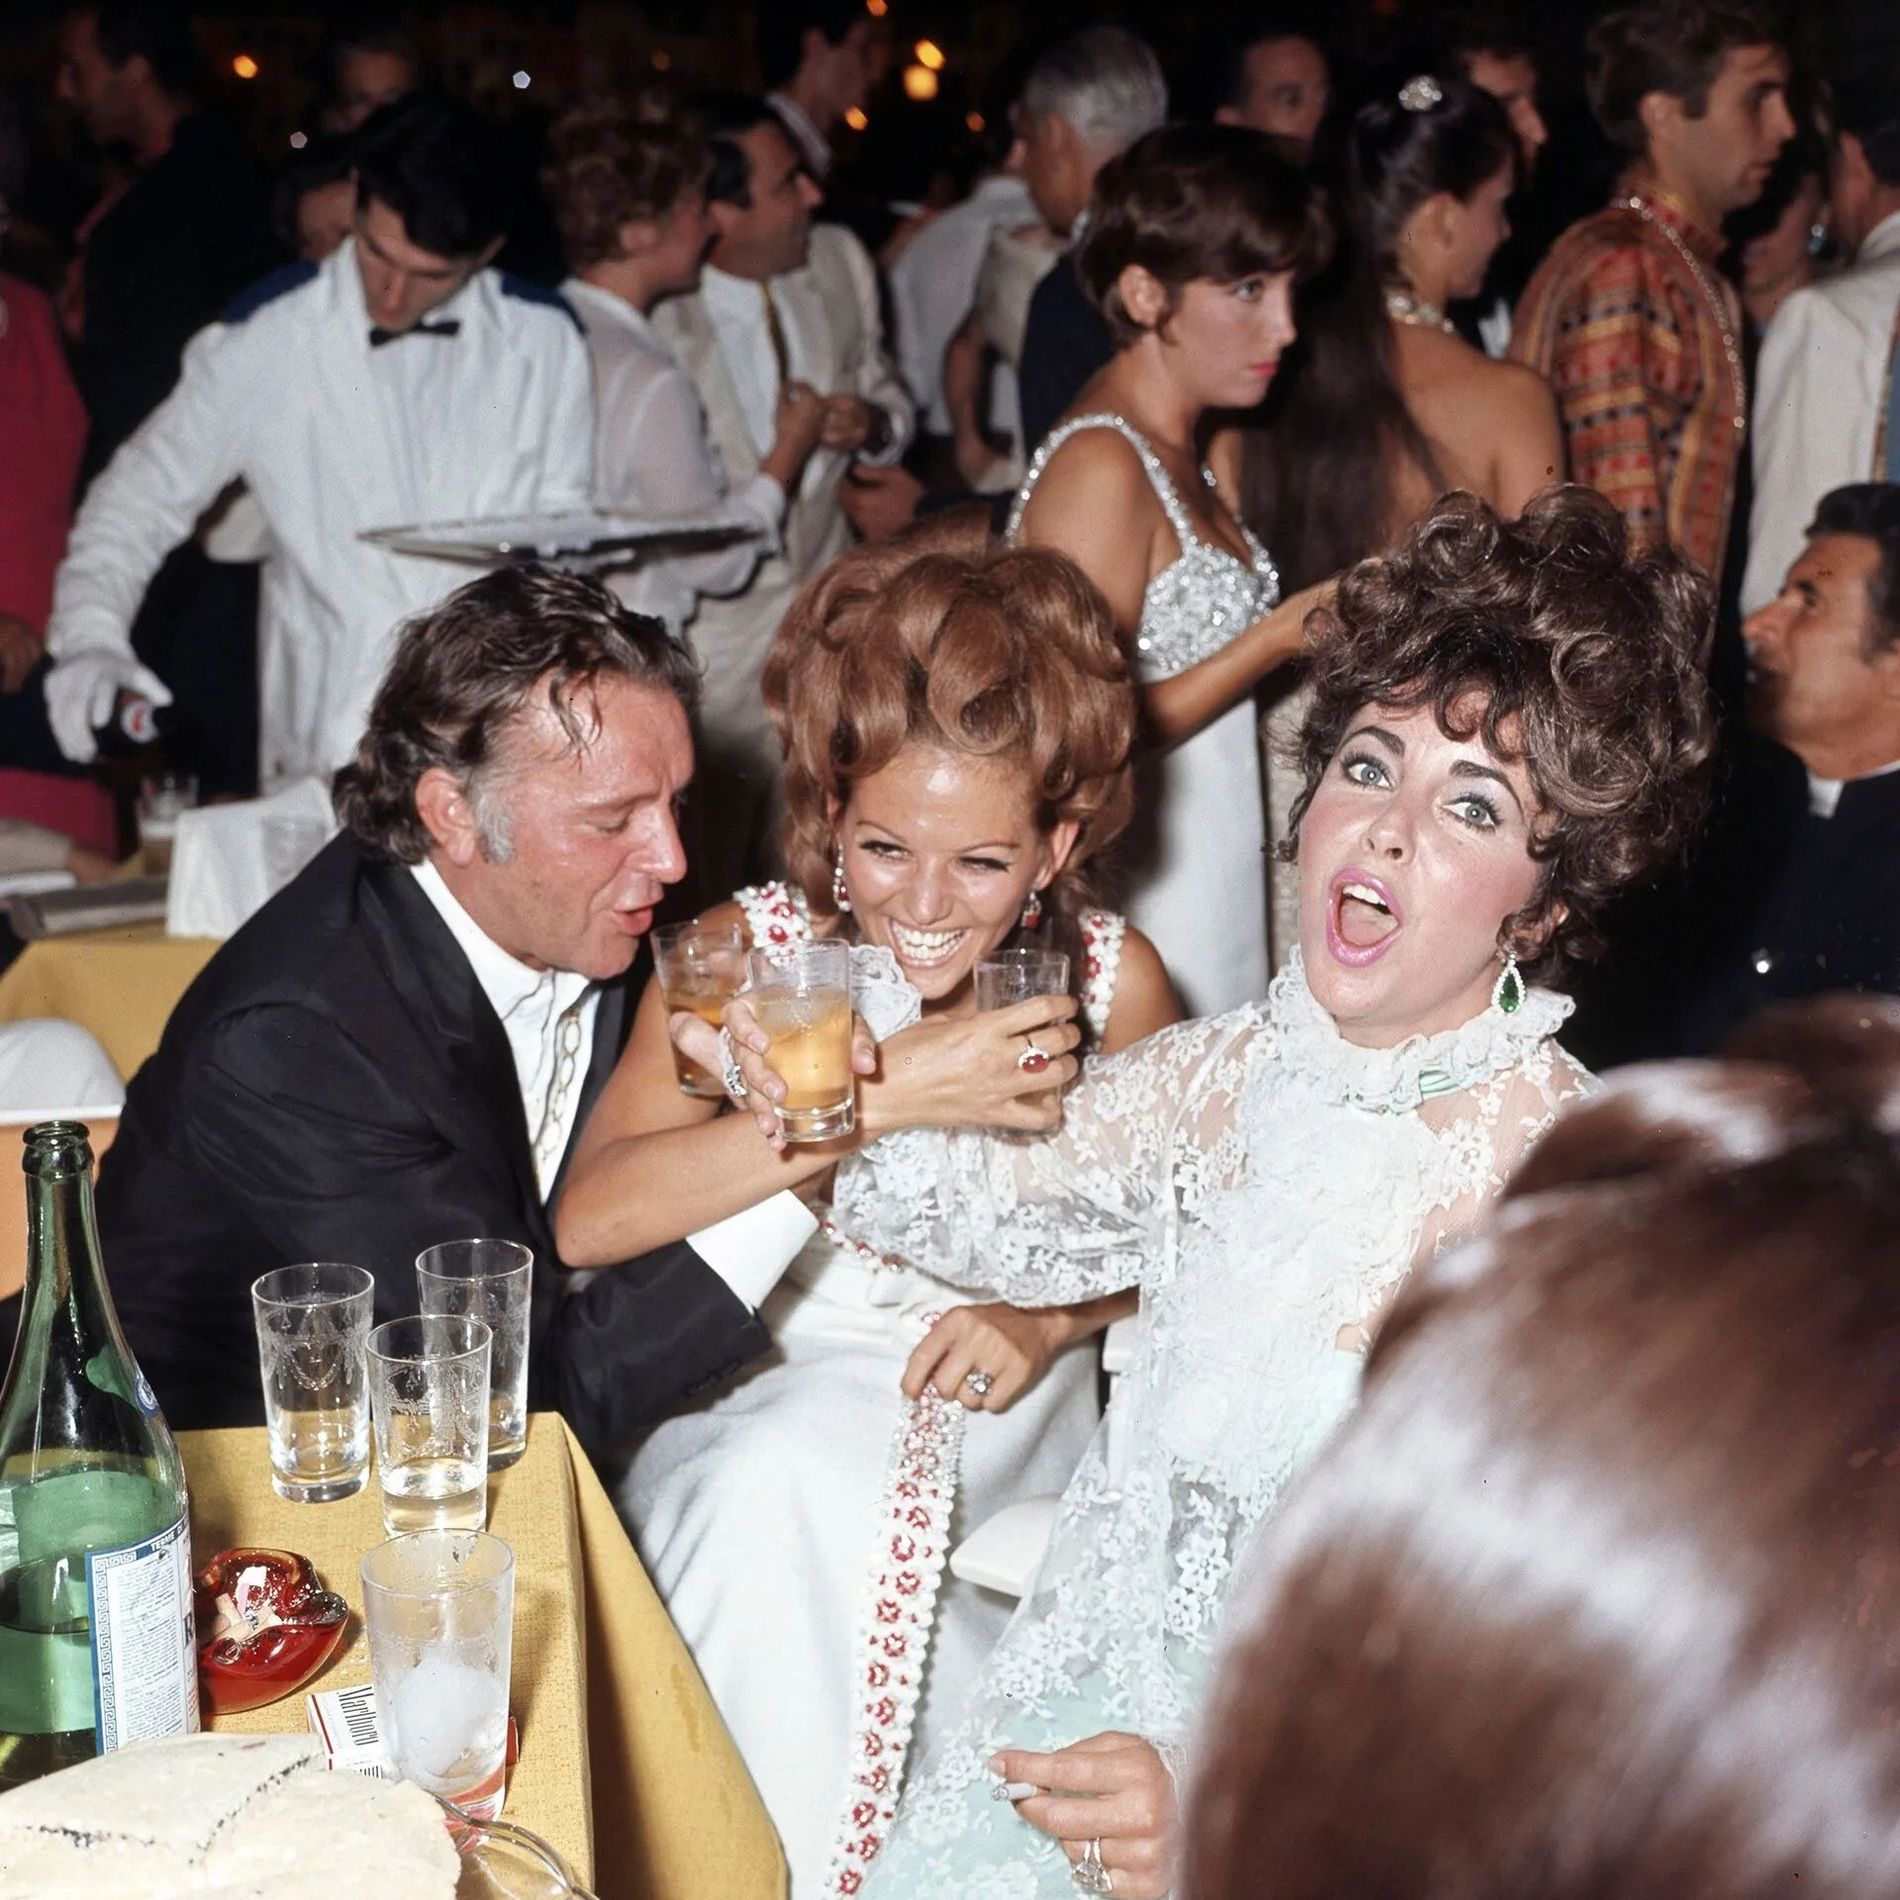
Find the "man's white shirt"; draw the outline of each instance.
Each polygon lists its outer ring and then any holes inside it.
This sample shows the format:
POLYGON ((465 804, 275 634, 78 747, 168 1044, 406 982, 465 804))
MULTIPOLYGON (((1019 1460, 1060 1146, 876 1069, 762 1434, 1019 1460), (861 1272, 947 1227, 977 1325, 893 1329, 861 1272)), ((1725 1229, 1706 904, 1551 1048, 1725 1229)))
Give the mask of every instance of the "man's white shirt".
POLYGON ((1039 217, 1024 181, 1006 172, 982 180, 967 198, 944 212, 912 238, 889 269, 888 278, 899 363, 911 395, 933 433, 949 435, 952 423, 943 399, 944 354, 971 311, 986 253, 995 232, 1034 222, 1039 217))
POLYGON ((711 441, 700 393, 648 320, 624 298, 578 278, 569 278, 561 291, 582 319, 593 370, 597 410, 595 493, 602 509, 639 515, 727 516, 753 531, 752 538, 699 554, 655 560, 605 576, 624 605, 659 616, 677 633, 691 620, 700 593, 723 596, 744 588, 762 558, 777 553, 787 500, 779 481, 762 471, 731 487, 711 441))
POLYGON ((1861 774, 1853 781, 1820 778, 1810 771, 1808 775, 1809 807, 1811 815, 1830 819, 1836 815, 1846 784, 1900 773, 1900 760, 1861 774))
POLYGON ((1789 295, 1769 325, 1760 356, 1752 423, 1754 495, 1741 607, 1750 613, 1775 597, 1801 550, 1818 501, 1835 487, 1882 478, 1873 466, 1900 299, 1900 212, 1871 231, 1850 269, 1789 295))
MULTIPOLYGON (((766 315, 766 286, 760 281, 736 277, 707 264, 702 270, 700 297, 715 336, 747 435, 756 453, 763 457, 774 439, 780 376, 766 315)), ((814 257, 797 271, 774 279, 772 295, 791 379, 810 383, 821 396, 856 393, 849 387, 826 387, 833 379, 821 373, 818 342, 804 333, 805 310, 813 300, 801 293, 796 278, 828 265, 846 272, 842 257, 823 243, 814 246, 814 257)), ((907 444, 913 416, 902 404, 883 403, 890 437, 879 451, 861 451, 853 458, 884 466, 897 461, 907 444)), ((822 453, 809 457, 798 486, 800 495, 816 495, 837 474, 822 453)), ((876 339, 876 313, 873 307, 867 331, 876 339)))
MULTIPOLYGON (((502 1023, 514 1064, 542 1197, 548 1195, 572 1138, 580 1106, 581 1086, 592 1052, 599 990, 576 972, 533 969, 497 945, 469 915, 430 861, 411 867, 412 874, 465 955, 480 987, 502 1023), (562 1078, 564 1017, 573 1009, 578 1042, 569 1034, 569 1075, 562 1078)), ((797 1196, 784 1190, 685 1239, 747 1307, 756 1309, 817 1226, 816 1219, 797 1196)))
POLYGON ((352 756, 402 622, 472 578, 467 566, 395 553, 359 538, 368 529, 585 507, 591 500, 594 445, 590 366, 576 319, 552 295, 485 269, 426 319, 457 324, 456 335, 409 334, 374 348, 352 240, 318 267, 291 267, 237 299, 228 318, 202 329, 187 348, 179 385, 118 452, 84 500, 58 578, 46 645, 56 661, 88 650, 129 651, 129 629, 153 573, 230 481, 242 476, 270 528, 260 611, 260 771, 266 783, 333 770, 352 756))
MULTIPOLYGON (((734 276, 709 265, 703 267, 700 292, 720 347, 747 432, 756 451, 763 457, 773 440, 780 379, 766 317, 766 287, 763 282, 734 276)), ((812 353, 795 310, 784 296, 774 298, 791 378, 808 382, 812 375, 812 353)))

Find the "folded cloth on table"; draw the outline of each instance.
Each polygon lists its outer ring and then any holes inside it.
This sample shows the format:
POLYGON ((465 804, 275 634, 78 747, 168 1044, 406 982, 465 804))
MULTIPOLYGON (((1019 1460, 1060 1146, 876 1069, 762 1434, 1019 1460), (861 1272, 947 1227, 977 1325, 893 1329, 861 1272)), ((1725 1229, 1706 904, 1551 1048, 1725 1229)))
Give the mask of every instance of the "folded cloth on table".
POLYGON ((116 1116, 124 1102, 124 1085, 102 1044, 78 1024, 52 1019, 32 1019, 0 1025, 0 1122, 12 1125, 51 1119, 84 1119, 116 1116))
POLYGON ((297 875, 336 830, 328 788, 317 778, 297 779, 266 798, 204 807, 181 813, 174 840, 166 925, 169 936, 228 938, 264 903, 297 875))

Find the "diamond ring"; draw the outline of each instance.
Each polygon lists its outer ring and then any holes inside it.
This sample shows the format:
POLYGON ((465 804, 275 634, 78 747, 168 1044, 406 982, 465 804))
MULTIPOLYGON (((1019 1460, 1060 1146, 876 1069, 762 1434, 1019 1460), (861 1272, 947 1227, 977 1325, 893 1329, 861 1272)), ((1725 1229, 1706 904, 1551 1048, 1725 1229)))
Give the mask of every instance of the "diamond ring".
POLYGON ((728 1095, 738 1106, 744 1106, 748 1096, 748 1087, 744 1073, 736 1058, 735 1049, 729 1029, 722 1028, 720 1032, 720 1048, 723 1060, 722 1083, 728 1095))
POLYGON ((981 1369, 973 1369, 965 1375, 963 1383, 971 1388, 979 1399, 986 1397, 994 1386, 994 1375, 981 1369))
POLYGON ((1113 1894, 1113 1875, 1103 1864, 1100 1851, 1100 1837, 1089 1841, 1084 1850, 1081 1860, 1072 1867, 1071 1876, 1076 1886, 1086 1892, 1094 1894, 1113 1894))

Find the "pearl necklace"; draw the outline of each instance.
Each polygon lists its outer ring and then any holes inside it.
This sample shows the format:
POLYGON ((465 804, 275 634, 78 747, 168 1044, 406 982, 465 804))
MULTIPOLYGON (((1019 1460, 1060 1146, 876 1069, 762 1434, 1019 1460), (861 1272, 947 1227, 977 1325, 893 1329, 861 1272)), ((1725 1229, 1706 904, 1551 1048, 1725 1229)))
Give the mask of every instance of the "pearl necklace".
POLYGON ((1714 315, 1728 368, 1733 397, 1732 424, 1737 433, 1746 429, 1746 386, 1736 337, 1722 298, 1698 258, 1669 222, 1662 218, 1650 204, 1635 193, 1615 201, 1618 206, 1636 214, 1664 237, 1685 264, 1714 315))
POLYGON ((1456 327, 1440 308, 1401 288, 1389 287, 1384 292, 1385 309, 1391 319, 1405 326, 1436 329, 1450 335, 1457 335, 1456 327))

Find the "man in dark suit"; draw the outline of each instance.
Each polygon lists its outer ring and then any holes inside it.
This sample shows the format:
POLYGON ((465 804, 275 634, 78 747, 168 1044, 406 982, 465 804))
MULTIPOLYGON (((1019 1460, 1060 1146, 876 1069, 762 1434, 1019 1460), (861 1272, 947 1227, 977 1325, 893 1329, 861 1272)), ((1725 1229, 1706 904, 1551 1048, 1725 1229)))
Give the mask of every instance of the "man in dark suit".
MULTIPOLYGON (((237 293, 280 261, 269 224, 269 181, 223 120, 195 103, 200 71, 189 16, 178 0, 83 0, 65 14, 57 86, 99 147, 131 165, 123 190, 110 190, 84 223, 65 317, 72 332, 74 372, 90 419, 81 480, 89 484, 178 382, 185 346, 237 293)), ((196 772, 207 794, 250 793, 256 785, 256 567, 212 562, 194 541, 173 550, 155 579, 132 632, 138 654, 168 681, 177 700, 170 740, 172 762, 196 772)))
MULTIPOLYGON (((1167 118, 1167 92, 1159 61, 1147 43, 1121 28, 1096 25, 1059 42, 1036 62, 1025 81, 1018 109, 1025 181, 1040 214, 1053 232, 1079 244, 1097 175, 1105 164, 1167 118)), ((1115 348, 1105 320, 1074 273, 1072 250, 1045 275, 1031 298, 1019 367, 1019 395, 1024 453, 1030 455, 1115 348)))
POLYGON ((473 582, 406 630, 354 764, 337 778, 342 834, 220 951, 176 1009, 157 1055, 136 1076, 97 1193, 101 1235, 115 1300, 129 1341, 174 1426, 256 1423, 263 1412, 248 1285, 262 1270, 307 1259, 352 1261, 375 1274, 378 1320, 416 1310, 414 1256, 429 1243, 475 1233, 517 1240, 534 1249, 530 1402, 560 1409, 589 1448, 602 1451, 763 1350, 768 1338, 753 1309, 815 1224, 791 1197, 593 1276, 569 1275, 557 1257, 548 1210, 572 1139, 625 1041, 628 973, 662 891, 685 871, 673 808, 692 771, 686 707, 696 680, 683 648, 593 583, 535 570, 503 570, 473 582))
POLYGON ((1591 1062, 1710 1052, 1767 1004, 1839 990, 1900 994, 1900 485, 1855 483, 1825 495, 1779 594, 1746 620, 1752 733, 1734 749, 1700 860, 1653 904, 1611 926, 1610 982, 1596 1004, 1585 1000, 1579 1051, 1591 1062))

